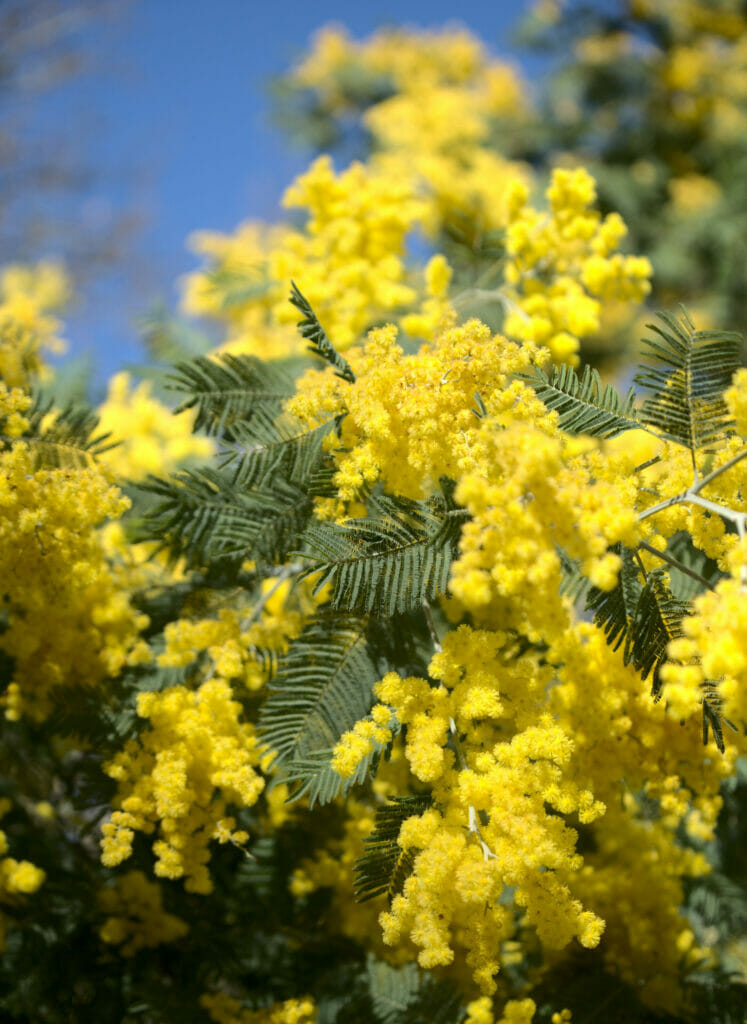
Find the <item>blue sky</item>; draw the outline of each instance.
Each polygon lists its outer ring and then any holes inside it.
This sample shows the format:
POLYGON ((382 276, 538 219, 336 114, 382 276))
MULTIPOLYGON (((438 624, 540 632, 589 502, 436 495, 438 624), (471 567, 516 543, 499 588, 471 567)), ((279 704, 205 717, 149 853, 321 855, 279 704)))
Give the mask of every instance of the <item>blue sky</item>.
POLYGON ((67 320, 72 353, 93 350, 98 380, 141 355, 133 323, 155 297, 176 303, 176 279, 197 264, 185 244, 191 231, 204 228, 228 231, 245 217, 276 218, 278 199, 291 179, 307 162, 308 155, 297 150, 270 124, 267 79, 284 71, 303 50, 315 29, 331 21, 344 24, 353 36, 364 36, 386 22, 432 27, 455 21, 475 31, 496 54, 510 54, 510 28, 529 5, 521 0, 482 2, 433 0, 384 0, 357 5, 341 0, 302 3, 292 0, 132 0, 127 11, 115 21, 88 28, 82 42, 96 57, 96 69, 47 100, 39 121, 40 127, 64 124, 81 138, 82 155, 101 171, 88 198, 88 215, 102 218, 129 206, 142 208, 146 220, 131 249, 130 274, 112 274, 82 298, 78 308, 67 320))

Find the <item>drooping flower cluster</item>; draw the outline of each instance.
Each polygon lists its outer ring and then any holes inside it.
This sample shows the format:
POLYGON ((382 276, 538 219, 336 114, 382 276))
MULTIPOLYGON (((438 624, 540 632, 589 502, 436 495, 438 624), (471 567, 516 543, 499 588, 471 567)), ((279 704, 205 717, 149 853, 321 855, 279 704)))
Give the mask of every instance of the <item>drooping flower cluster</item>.
MULTIPOLYGON (((515 902, 546 946, 562 949, 575 935, 584 946, 597 945, 604 923, 573 897, 573 879, 583 862, 574 849, 576 833, 565 825, 562 816, 577 813, 581 822, 593 822, 606 808, 566 776, 574 741, 540 707, 552 672, 529 657, 516 659, 509 634, 460 628, 445 635, 443 649, 435 654, 428 669, 432 679, 441 683, 389 673, 375 688, 380 708, 406 728, 405 755, 413 778, 432 787, 434 807, 403 822, 397 843, 413 857, 413 870, 388 911, 381 914, 384 941, 392 946, 409 939, 419 949, 418 959, 423 968, 449 964, 454 958, 454 947, 464 947, 475 981, 487 992, 495 991, 494 975, 500 970, 501 945, 515 937, 518 912, 501 897, 505 890, 515 890, 515 902)), ((356 737, 343 737, 336 756, 341 768, 357 752, 356 737)))
POLYGON ((208 679, 195 692, 179 685, 161 693, 142 693, 137 700, 138 714, 150 723, 138 740, 133 740, 104 767, 107 774, 118 782, 117 810, 112 813, 111 821, 103 826, 102 863, 112 867, 129 858, 136 830, 150 835, 158 828, 158 837, 152 845, 156 860, 154 871, 159 877, 184 878, 187 891, 209 893, 212 885, 207 867, 211 839, 243 845, 249 838, 227 811, 229 803, 239 808, 253 806, 265 785, 256 768, 261 757, 252 726, 240 721, 241 706, 233 697, 229 683, 221 678, 208 679))
POLYGON ((148 619, 136 613, 107 560, 98 528, 106 519, 118 519, 130 503, 95 467, 72 469, 38 469, 33 442, 15 439, 29 425, 25 415, 31 400, 18 389, 8 390, 0 383, 0 421, 10 442, 0 454, 0 565, 4 581, 2 605, 5 621, 0 648, 15 661, 12 679, 2 699, 8 719, 18 719, 24 712, 39 720, 49 712, 51 690, 58 686, 85 685, 91 688, 120 673, 128 661, 144 657, 138 635, 148 619))

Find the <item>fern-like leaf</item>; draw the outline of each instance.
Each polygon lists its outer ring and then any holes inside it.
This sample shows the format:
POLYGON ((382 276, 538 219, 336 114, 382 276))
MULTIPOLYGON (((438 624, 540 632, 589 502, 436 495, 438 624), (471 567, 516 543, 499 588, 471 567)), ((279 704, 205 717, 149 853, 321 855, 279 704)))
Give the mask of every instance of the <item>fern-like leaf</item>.
POLYGON ((160 503, 149 512, 139 539, 159 541, 169 549, 173 560, 183 555, 191 566, 201 567, 218 560, 228 560, 238 565, 247 558, 274 563, 282 561, 290 549, 294 548, 311 512, 311 501, 302 490, 282 480, 266 481, 261 489, 247 490, 237 487, 220 472, 205 468, 200 470, 179 473, 166 480, 152 478, 140 488, 160 499, 160 503))
POLYGON ((416 964, 410 962, 399 969, 369 956, 367 963, 368 987, 376 1024, 400 1024, 407 1014, 408 1009, 415 1001, 421 986, 420 972, 416 964))
POLYGON ((305 557, 316 563, 302 572, 302 577, 315 575, 315 594, 328 583, 333 585, 332 606, 337 609, 386 615, 415 610, 421 607, 424 600, 432 600, 446 591, 449 573, 466 513, 462 510, 439 508, 433 504, 381 497, 371 502, 378 518, 351 519, 344 524, 313 523, 303 537, 306 547, 305 557))
POLYGON ((656 699, 660 696, 661 686, 659 675, 661 666, 666 659, 666 649, 671 640, 682 637, 683 633, 681 625, 682 620, 690 611, 689 605, 675 598, 668 585, 666 570, 661 567, 647 573, 646 581, 641 591, 633 622, 625 638, 624 660, 627 664, 632 663, 644 678, 652 672, 652 693, 656 699))
POLYGON ((322 806, 331 802, 341 796, 346 796, 352 787, 364 783, 369 776, 375 776, 381 751, 377 749, 372 750, 359 762, 352 777, 344 778, 337 773, 331 765, 333 749, 314 751, 305 757, 297 758, 289 761, 282 771, 282 781, 295 786, 290 798, 293 801, 306 798, 310 809, 317 803, 322 806))
POLYGON ((533 375, 522 375, 522 379, 531 385, 537 395, 547 408, 558 412, 560 429, 572 434, 586 434, 605 439, 614 437, 628 430, 641 428, 635 405, 635 391, 631 387, 624 399, 611 385, 603 385, 598 372, 587 365, 580 379, 572 367, 565 365, 553 368, 550 375, 536 367, 533 375))
POLYGON ((236 422, 247 421, 260 409, 278 414, 283 403, 294 391, 293 382, 279 367, 249 355, 223 354, 214 359, 202 357, 178 365, 170 378, 170 388, 188 395, 176 409, 177 413, 194 408, 196 412, 194 430, 203 430, 212 435, 224 435, 236 422))
POLYGON ((332 344, 309 303, 292 281, 290 301, 299 310, 303 318, 298 324, 298 328, 302 336, 308 343, 309 350, 330 364, 335 368, 335 374, 349 383, 355 382, 356 377, 348 362, 338 353, 332 344))
POLYGON ((29 424, 20 438, 28 445, 34 469, 81 469, 95 465, 96 457, 116 446, 109 434, 97 433, 98 418, 94 412, 86 407, 72 405, 62 410, 53 410, 52 402, 37 395, 30 410, 26 415, 29 424))
POLYGON ((335 418, 310 430, 300 422, 288 416, 268 414, 265 410, 257 410, 249 423, 237 422, 231 430, 232 437, 220 469, 231 468, 231 482, 233 487, 245 489, 261 486, 264 481, 279 478, 298 484, 305 483, 318 471, 324 455, 323 442, 339 421, 335 418))
MULTIPOLYGON (((645 677, 652 672, 652 694, 657 700, 661 694, 660 669, 665 660, 669 641, 683 635, 682 620, 691 610, 690 604, 672 592, 667 581, 667 568, 661 567, 649 572, 643 585, 638 580, 639 570, 633 551, 618 544, 612 549, 622 555, 622 565, 616 587, 610 592, 591 587, 587 593, 586 608, 594 612, 594 622, 603 629, 608 643, 616 650, 623 645, 624 664, 631 664, 645 677)), ((721 715, 721 701, 716 685, 707 681, 703 686, 702 713, 704 746, 712 733, 719 751, 724 752, 723 723, 735 728, 721 715)))
POLYGON ((587 578, 582 574, 579 563, 571 558, 563 549, 559 548, 557 550, 561 565, 562 577, 559 589, 560 596, 569 598, 572 602, 583 601, 586 597, 590 588, 590 584, 587 578))
POLYGON ((414 856, 412 851, 402 849, 398 843, 399 832, 405 819, 415 815, 422 815, 431 805, 432 799, 429 794, 396 798, 376 811, 374 830, 365 841, 366 850, 356 862, 354 882, 356 899, 363 902, 385 893, 390 900, 401 890, 405 880, 412 870, 414 856))
POLYGON ((587 595, 586 609, 594 612, 594 621, 604 632, 608 642, 616 651, 631 634, 636 617, 642 586, 638 580, 639 568, 632 549, 616 544, 611 550, 621 556, 622 563, 615 588, 608 592, 595 587, 590 588, 587 595))
POLYGON ((355 991, 334 1019, 338 1021, 353 1021, 357 1024, 455 1024, 463 1015, 461 1008, 462 996, 453 983, 433 977, 432 972, 420 970, 414 962, 396 968, 369 955, 367 959, 363 991, 355 991))
POLYGON ((687 904, 689 912, 697 916, 699 924, 704 928, 716 927, 724 935, 738 935, 747 931, 747 890, 723 872, 715 871, 710 874, 690 880, 687 904))
MULTIPOLYGON (((296 781, 303 781, 302 770, 304 762, 308 762, 308 778, 317 773, 323 760, 329 763, 329 753, 343 734, 368 714, 372 701, 372 688, 380 676, 367 651, 365 620, 346 616, 321 614, 312 619, 279 659, 276 673, 269 685, 269 695, 260 714, 259 731, 264 743, 275 751, 278 765, 288 767, 296 781)), ((322 780, 318 784, 321 793, 326 784, 322 780)))
POLYGON ((728 332, 698 331, 684 309, 681 322, 670 313, 658 313, 662 325, 652 324, 647 325, 660 339, 644 339, 647 351, 634 382, 652 393, 645 401, 639 413, 641 423, 654 429, 663 437, 686 447, 693 453, 706 446, 716 445, 728 436, 733 425, 723 396, 739 363, 740 335, 728 332))
POLYGON ((715 561, 711 560, 701 549, 695 547, 689 534, 683 531, 669 539, 666 552, 678 566, 669 563, 670 586, 675 597, 683 601, 690 601, 706 589, 705 584, 695 577, 699 576, 713 586, 727 575, 720 571, 715 561))

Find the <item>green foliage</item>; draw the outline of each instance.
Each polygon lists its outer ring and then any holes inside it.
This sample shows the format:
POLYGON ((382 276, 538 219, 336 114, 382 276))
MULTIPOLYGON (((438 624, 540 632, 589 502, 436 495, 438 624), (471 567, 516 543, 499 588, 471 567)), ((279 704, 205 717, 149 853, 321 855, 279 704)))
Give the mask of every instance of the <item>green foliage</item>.
POLYGON ((346 1020, 353 1020, 358 1024, 450 1024, 460 1018, 460 999, 458 991, 448 982, 435 980, 429 973, 418 969, 417 965, 411 963, 397 968, 369 956, 366 963, 366 990, 346 1008, 346 1020))
POLYGON ((622 563, 616 585, 610 592, 590 587, 585 607, 594 613, 594 621, 604 630, 608 643, 616 650, 625 642, 627 648, 633 629, 642 588, 638 578, 640 570, 633 551, 625 546, 619 545, 614 549, 621 557, 622 563))
POLYGON ((296 485, 281 479, 263 480, 263 487, 246 491, 223 472, 204 467, 199 470, 175 474, 168 480, 151 479, 140 488, 160 501, 149 512, 139 539, 157 541, 168 547, 171 558, 185 557, 190 566, 200 568, 212 562, 230 562, 237 572, 243 560, 253 559, 271 563, 282 561, 295 546, 311 512, 311 502, 307 494, 296 485))
POLYGON ((349 364, 335 349, 315 314, 311 306, 293 282, 290 300, 304 317, 298 324, 299 331, 304 339, 309 342, 309 350, 327 362, 335 368, 335 375, 350 383, 355 382, 355 375, 349 364))
POLYGON ((644 402, 639 414, 641 423, 654 428, 662 437, 683 445, 693 452, 723 440, 731 430, 732 425, 723 395, 739 365, 740 336, 734 333, 698 331, 684 309, 681 323, 669 313, 658 313, 663 326, 648 324, 661 340, 645 339, 647 361, 635 378, 636 383, 653 392, 644 402))
POLYGON ((377 809, 374 830, 365 841, 366 851, 355 863, 355 897, 362 902, 385 893, 390 901, 401 890, 405 880, 412 870, 414 859, 412 851, 402 849, 398 844, 399 833, 403 822, 410 817, 420 815, 431 806, 432 798, 428 794, 393 798, 391 802, 377 809))
POLYGON ((171 389, 188 395, 175 411, 180 412, 189 409, 196 409, 194 430, 203 430, 211 435, 224 435, 236 421, 247 423, 260 408, 279 414, 282 403, 293 393, 293 383, 283 369, 272 363, 267 363, 253 356, 222 354, 215 359, 202 357, 178 365, 171 377, 171 389))
POLYGON ((612 385, 603 385, 598 372, 587 365, 580 379, 571 366, 564 365, 560 367, 553 367, 550 375, 540 368, 535 368, 533 375, 523 375, 523 379, 532 386, 540 400, 550 409, 558 413, 560 429, 573 434, 587 434, 604 439, 612 438, 627 430, 641 428, 635 408, 636 397, 634 389, 630 388, 624 400, 612 385))
MULTIPOLYGON (((313 802, 327 803, 343 790, 343 781, 329 766, 331 751, 343 734, 368 713, 372 700, 372 687, 379 677, 377 669, 368 652, 365 620, 327 612, 312 619, 279 660, 275 674, 269 685, 270 694, 261 711, 258 727, 262 738, 276 753, 277 766, 288 770, 289 781, 302 783, 298 796, 308 793, 313 802)), ((356 774, 355 781, 362 781, 371 765, 371 759, 356 774)))
MULTIPOLYGON (((110 434, 97 433, 98 419, 95 413, 84 405, 72 404, 61 410, 53 410, 53 401, 36 394, 32 406, 25 415, 29 425, 18 438, 28 444, 34 469, 79 469, 93 466, 97 456, 115 446, 110 440, 110 434)), ((12 441, 2 434, 6 423, 0 418, 0 440, 7 445, 12 441)))
POLYGON ((315 576, 315 594, 329 583, 335 588, 330 602, 337 609, 386 615, 418 609, 425 600, 431 600, 446 592, 449 571, 465 516, 462 510, 448 507, 447 502, 419 502, 380 496, 370 502, 377 516, 348 520, 344 525, 313 522, 303 536, 305 557, 316 564, 304 570, 302 577, 315 576))
POLYGON ((297 484, 307 483, 319 470, 324 456, 323 445, 325 439, 339 423, 335 418, 308 431, 299 421, 285 415, 277 416, 260 408, 248 422, 239 421, 232 428, 232 440, 227 443, 221 468, 231 467, 231 486, 241 489, 250 489, 279 478, 297 484))
MULTIPOLYGON (((664 566, 644 573, 644 581, 640 581, 642 567, 634 551, 619 544, 615 549, 623 560, 616 586, 609 592, 591 586, 586 593, 586 608, 594 613, 594 621, 604 630, 608 643, 616 650, 623 645, 623 663, 632 665, 645 678, 650 675, 652 695, 658 699, 661 695, 660 669, 667 657, 667 647, 671 640, 683 636, 682 619, 692 611, 690 603, 674 595, 668 581, 668 571, 664 566)), ((711 731, 719 751, 724 752, 723 727, 724 719, 720 712, 720 702, 713 683, 706 682, 703 687, 703 743, 707 743, 711 731)))

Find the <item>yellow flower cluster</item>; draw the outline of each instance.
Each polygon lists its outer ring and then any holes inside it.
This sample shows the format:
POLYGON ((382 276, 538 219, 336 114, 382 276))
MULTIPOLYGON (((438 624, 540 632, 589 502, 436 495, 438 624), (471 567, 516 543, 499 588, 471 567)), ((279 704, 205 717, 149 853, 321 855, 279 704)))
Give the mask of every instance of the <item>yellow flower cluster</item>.
MULTIPOLYGON (((18 719, 24 711, 39 720, 48 713, 50 691, 58 685, 98 685, 106 678, 118 675, 130 657, 138 657, 138 633, 147 623, 147 618, 135 612, 106 559, 98 527, 102 520, 119 518, 130 502, 95 469, 57 470, 34 469, 33 453, 28 443, 20 441, 0 454, 0 568, 3 578, 3 607, 8 623, 0 642, 1 649, 15 660, 13 679, 3 698, 7 718, 18 719)), ((2 411, 19 408, 12 392, 2 411)))
POLYGON ((356 375, 355 383, 344 382, 330 370, 310 370, 298 383, 296 396, 287 404, 290 411, 310 424, 348 410, 342 428, 335 480, 341 502, 352 501, 363 486, 380 478, 390 492, 416 498, 433 492, 441 475, 457 478, 483 462, 488 453, 481 439, 475 396, 478 391, 487 409, 496 415, 515 406, 531 405, 533 393, 510 381, 510 375, 528 367, 532 356, 531 345, 522 348, 491 331, 476 319, 459 326, 448 327, 413 355, 405 355, 397 340, 397 329, 391 325, 371 331, 364 345, 345 354, 356 375))
POLYGON ((150 692, 138 695, 137 713, 150 724, 138 739, 134 739, 105 766, 106 773, 118 782, 117 808, 102 829, 102 863, 112 868, 130 856, 136 831, 151 835, 157 827, 160 836, 152 845, 156 857, 155 874, 164 878, 185 878, 185 887, 189 892, 208 893, 212 887, 207 865, 211 839, 243 845, 248 839, 248 833, 236 829, 235 819, 227 814, 227 804, 248 808, 257 801, 265 782, 255 769, 261 757, 252 726, 241 722, 241 705, 234 699, 228 681, 216 677, 203 682, 195 692, 178 685, 160 693, 150 692))
POLYGON ((634 479, 621 480, 591 442, 561 436, 552 430, 552 422, 544 430, 530 423, 520 423, 501 429, 488 420, 482 430, 489 471, 462 474, 455 498, 468 509, 472 518, 463 527, 459 558, 452 568, 451 591, 472 613, 491 621, 498 621, 534 639, 550 638, 568 626, 567 608, 559 595, 562 575, 558 546, 580 562, 583 573, 597 586, 607 591, 615 586, 620 559, 607 549, 618 541, 633 545, 639 532, 634 506, 636 491, 634 479))
POLYGON ((405 757, 414 778, 433 787, 434 807, 403 822, 398 842, 415 860, 402 892, 380 917, 385 944, 393 945, 409 940, 419 949, 418 960, 423 968, 452 963, 455 947, 463 948, 475 981, 487 993, 495 991, 494 976, 500 968, 500 945, 515 935, 518 917, 535 928, 544 946, 561 949, 576 936, 583 945, 596 946, 604 924, 572 895, 573 880, 584 862, 574 850, 576 834, 560 816, 576 814, 582 822, 591 822, 604 813, 604 806, 567 776, 574 742, 540 707, 552 671, 528 657, 516 658, 508 634, 461 627, 447 634, 441 651, 434 655, 428 673, 442 685, 389 673, 375 688, 376 695, 406 729, 405 757), (514 890, 514 906, 500 898, 508 890, 514 890))
POLYGON ((99 935, 105 943, 118 946, 121 955, 127 957, 134 956, 140 949, 151 948, 179 939, 188 933, 189 927, 186 922, 164 910, 162 888, 158 883, 149 881, 142 871, 131 871, 115 879, 114 884, 102 889, 98 895, 99 910, 106 915, 106 920, 99 930, 99 935))
MULTIPOLYGON (((217 618, 194 620, 182 618, 167 624, 164 631, 165 647, 157 657, 157 664, 162 667, 177 667, 191 665, 203 651, 207 654, 212 664, 212 672, 226 680, 238 680, 249 690, 258 690, 266 683, 268 675, 267 658, 259 656, 259 652, 281 654, 287 649, 288 642, 300 632, 302 621, 301 612, 283 609, 279 602, 272 610, 265 605, 260 616, 245 624, 245 620, 252 617, 251 608, 244 612, 231 608, 220 609, 217 618)), ((266 594, 275 582, 270 579, 263 584, 266 594)))
MULTIPOLYGON (((711 839, 721 803, 718 786, 733 772, 736 750, 702 759, 699 730, 683 729, 661 703, 656 704, 637 674, 607 643, 602 631, 589 623, 557 632, 543 665, 533 656, 518 657, 510 633, 461 626, 448 633, 428 668, 431 681, 389 673, 374 689, 379 700, 371 720, 386 729, 385 713, 393 711, 403 728, 405 759, 415 780, 432 788, 434 807, 402 824, 398 845, 413 856, 415 868, 389 910, 380 916, 384 940, 404 955, 412 943, 422 966, 447 965, 461 949, 476 981, 488 993, 495 991, 495 976, 518 930, 532 929, 546 948, 562 948, 575 936, 584 945, 595 946, 604 932, 602 951, 611 968, 627 980, 644 979, 647 1002, 672 1006, 678 1001, 678 974, 683 960, 696 967, 708 954, 695 943, 691 926, 682 913, 684 878, 708 872, 707 859, 679 842, 680 828, 701 842, 711 839), (594 834, 593 849, 582 858, 575 850, 577 835, 567 816, 594 834)), ((307 867, 294 883, 298 895, 317 884, 332 884, 343 871, 331 850, 324 873, 322 860, 307 867)), ((337 748, 338 770, 351 775, 356 756, 365 756, 368 729, 355 729, 337 748)))
POLYGON ((65 351, 65 344, 58 335, 61 324, 53 314, 65 304, 69 297, 69 283, 66 275, 58 264, 41 262, 33 266, 11 265, 0 270, 0 378, 10 387, 27 387, 30 379, 45 369, 43 359, 44 351, 55 354, 65 351))
POLYGON ((711 839, 721 805, 719 785, 733 773, 737 750, 732 746, 721 756, 712 744, 703 752, 699 728, 684 728, 666 709, 664 701, 656 703, 632 666, 624 666, 621 652, 612 650, 600 628, 582 622, 557 638, 547 656, 557 667, 557 681, 548 692, 548 711, 574 740, 574 754, 567 771, 577 786, 593 786, 596 797, 604 802, 608 812, 592 824, 594 845, 575 881, 577 896, 607 922, 601 949, 609 966, 626 979, 645 983, 648 1002, 669 1007, 678 1004, 678 975, 684 955, 695 965, 705 955, 693 942, 691 925, 680 909, 684 903, 683 878, 705 874, 710 870, 706 857, 679 842, 680 830, 701 842, 711 839))
POLYGON ((488 143, 497 125, 526 116, 528 90, 515 69, 507 63, 489 58, 479 40, 464 30, 427 33, 384 29, 359 44, 348 38, 343 30, 331 26, 317 34, 308 57, 292 72, 291 83, 313 91, 323 112, 345 117, 347 100, 344 87, 357 75, 364 95, 368 84, 376 94, 362 121, 374 139, 372 166, 395 181, 410 181, 429 202, 426 226, 434 233, 457 212, 475 220, 478 231, 505 225, 505 187, 511 178, 529 179, 528 169, 502 158, 488 143))
POLYGON ((509 336, 547 346, 555 360, 575 363, 580 340, 594 333, 600 325, 601 300, 641 301, 650 289, 651 264, 646 257, 625 256, 615 251, 627 230, 618 213, 611 213, 603 219, 593 207, 596 193, 594 180, 583 168, 572 170, 556 169, 546 193, 549 209, 545 214, 528 205, 529 190, 518 182, 511 187, 506 245, 508 261, 505 271, 509 309, 503 328, 509 336))
MULTIPOLYGON (((5 832, 0 829, 0 907, 4 903, 14 903, 19 896, 36 892, 45 881, 45 872, 27 860, 19 861, 12 857, 6 855, 8 851, 8 842, 5 832)), ((12 919, 5 915, 0 908, 0 952, 5 949, 6 933, 7 928, 12 919)), ((11 810, 11 802, 6 796, 0 799, 0 819, 11 810)))
POLYGON ((253 352, 269 358, 301 351, 303 344, 292 326, 299 315, 288 301, 289 281, 294 280, 312 306, 338 350, 349 348, 370 323, 414 302, 416 293, 406 280, 405 239, 408 232, 424 218, 425 206, 406 179, 399 181, 357 162, 337 175, 328 157, 321 157, 287 189, 282 203, 287 207, 304 209, 308 219, 304 230, 287 228, 268 233, 266 249, 259 251, 257 226, 245 225, 234 239, 201 244, 215 263, 206 273, 194 275, 188 280, 187 303, 192 310, 228 316, 230 328, 227 350, 253 352), (231 287, 236 278, 243 279, 243 293, 235 297, 231 287))
POLYGON ((228 334, 218 350, 233 353, 246 353, 270 359, 283 358, 298 352, 299 342, 295 328, 288 324, 276 324, 270 313, 274 306, 288 295, 288 282, 273 280, 269 277, 268 255, 283 244, 289 230, 286 226, 245 222, 231 235, 203 231, 195 233, 190 240, 192 249, 207 259, 207 269, 186 276, 183 285, 183 309, 191 315, 219 318, 226 326, 228 334))
POLYGON ((174 416, 172 411, 152 396, 150 381, 143 381, 133 386, 128 372, 114 374, 110 381, 106 401, 97 409, 100 431, 111 434, 110 440, 118 445, 103 453, 99 459, 100 464, 119 480, 141 480, 149 474, 166 474, 188 459, 205 459, 213 453, 214 445, 210 439, 192 433, 192 416, 187 412, 174 416))
MULTIPOLYGON (((339 349, 346 350, 373 320, 382 318, 388 311, 409 304, 416 295, 405 282, 404 245, 406 233, 423 217, 423 203, 417 200, 409 184, 372 171, 363 164, 355 163, 339 175, 335 175, 330 159, 322 155, 289 187, 282 200, 286 207, 299 207, 308 211, 307 232, 287 235, 285 245, 273 254, 271 271, 276 280, 296 282, 339 349)), ((280 323, 297 320, 297 312, 283 300, 275 312, 280 323)))
POLYGON ((345 732, 334 749, 331 767, 343 778, 349 778, 353 776, 359 763, 378 746, 383 746, 392 738, 390 709, 384 705, 378 704, 372 708, 370 720, 364 719, 357 722, 353 729, 345 732))
MULTIPOLYGON (((294 80, 304 87, 318 90, 330 110, 346 103, 346 94, 340 87, 339 75, 354 63, 369 71, 387 75, 396 89, 416 89, 417 85, 433 82, 456 85, 471 81, 486 68, 487 58, 482 43, 467 30, 447 28, 441 31, 415 32, 404 29, 383 29, 375 33, 366 42, 357 43, 350 39, 342 26, 327 26, 314 35, 310 54, 292 71, 294 80)), ((521 98, 517 92, 504 98, 507 107, 521 98)))
MULTIPOLYGON (((503 1007, 501 1016, 496 1020, 493 1011, 493 1003, 489 996, 484 996, 469 1003, 467 1007, 467 1015, 463 1024, 529 1024, 533 1021, 536 1010, 536 1005, 532 999, 518 1000, 509 1000, 503 1007)), ((564 1017, 558 1014, 553 1015, 552 1024, 564 1024, 571 1021, 570 1011, 563 1011, 564 1017)))
POLYGON ((694 614, 683 619, 684 638, 671 641, 668 650, 670 662, 662 668, 662 677, 666 685, 665 693, 670 711, 677 718, 685 719, 700 712, 706 685, 715 706, 723 705, 724 716, 738 727, 738 735, 742 734, 747 720, 747 561, 747 543, 743 538, 728 556, 730 576, 718 583, 714 589, 695 598, 694 614))
POLYGON ((316 1007, 312 998, 292 999, 258 1010, 245 1009, 239 1000, 226 993, 204 994, 200 1000, 200 1005, 207 1010, 211 1020, 218 1024, 316 1024, 317 1016, 316 1007))

